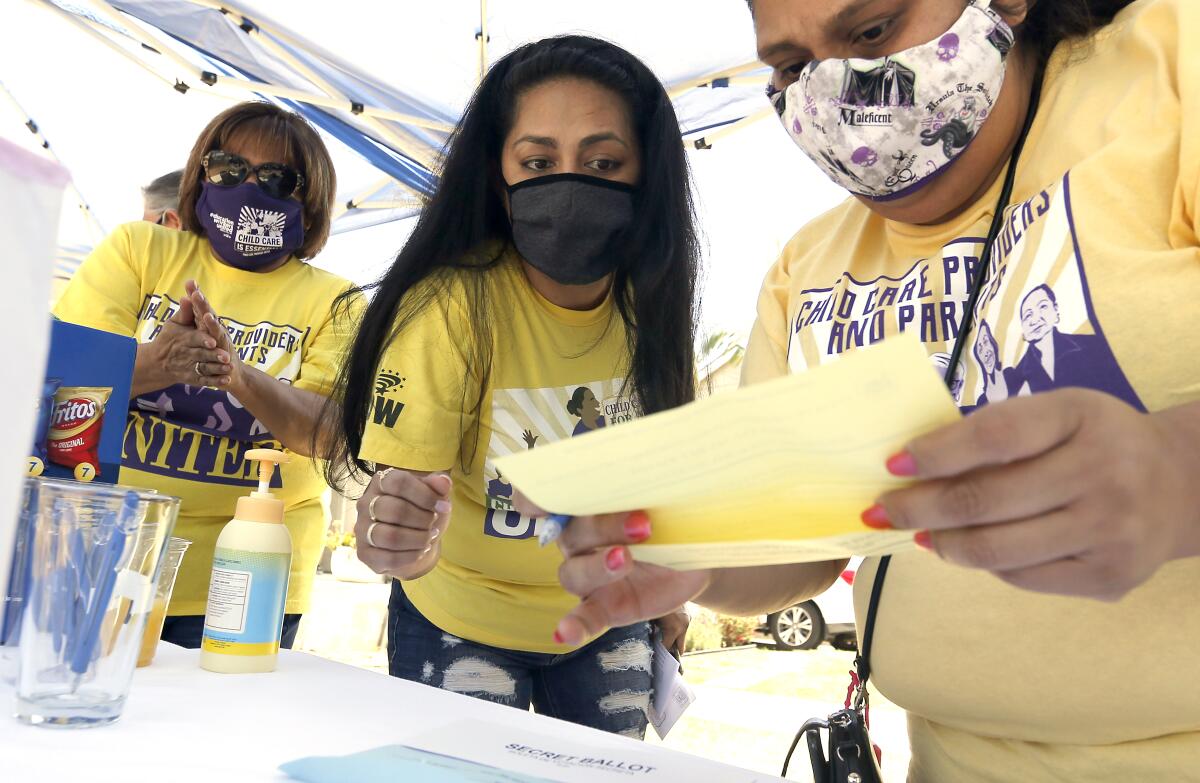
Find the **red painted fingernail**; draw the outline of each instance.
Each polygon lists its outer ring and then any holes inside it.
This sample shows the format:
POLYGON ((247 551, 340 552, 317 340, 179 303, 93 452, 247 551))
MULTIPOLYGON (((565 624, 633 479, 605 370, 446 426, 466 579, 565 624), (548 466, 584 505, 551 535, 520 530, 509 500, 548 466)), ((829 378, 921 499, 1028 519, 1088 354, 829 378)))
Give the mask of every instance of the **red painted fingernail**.
POLYGON ((913 539, 915 544, 922 549, 929 551, 933 551, 933 548, 930 531, 926 530, 915 533, 913 539))
POLYGON ((555 643, 560 644, 564 644, 564 640, 559 630, 556 628, 553 635, 553 639, 555 643))
POLYGON ((867 526, 871 528, 883 530, 891 529, 893 527, 886 511, 880 504, 876 503, 861 513, 861 521, 867 526))
POLYGON ((626 554, 624 549, 620 547, 615 547, 609 551, 605 558, 606 568, 610 571, 615 572, 620 570, 626 563, 626 554))
POLYGON ((651 522, 645 511, 635 511, 629 515, 624 524, 624 531, 627 537, 631 542, 636 543, 642 542, 649 538, 651 534, 651 522))
POLYGON ((914 457, 907 451, 901 451, 888 458, 886 465, 888 472, 895 476, 904 477, 909 477, 917 475, 917 468, 914 457))

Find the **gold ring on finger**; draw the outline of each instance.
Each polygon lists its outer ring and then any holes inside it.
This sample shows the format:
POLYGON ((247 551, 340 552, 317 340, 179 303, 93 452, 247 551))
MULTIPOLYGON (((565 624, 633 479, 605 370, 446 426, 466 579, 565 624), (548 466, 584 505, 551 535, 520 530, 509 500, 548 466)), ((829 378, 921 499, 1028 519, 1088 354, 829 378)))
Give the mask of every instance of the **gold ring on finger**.
POLYGON ((378 522, 378 520, 375 514, 375 508, 376 504, 384 495, 377 495, 369 502, 368 509, 368 516, 373 523, 378 522))
POLYGON ((368 526, 366 533, 367 544, 373 548, 378 548, 373 539, 373 532, 376 526, 381 523, 374 521, 368 526))

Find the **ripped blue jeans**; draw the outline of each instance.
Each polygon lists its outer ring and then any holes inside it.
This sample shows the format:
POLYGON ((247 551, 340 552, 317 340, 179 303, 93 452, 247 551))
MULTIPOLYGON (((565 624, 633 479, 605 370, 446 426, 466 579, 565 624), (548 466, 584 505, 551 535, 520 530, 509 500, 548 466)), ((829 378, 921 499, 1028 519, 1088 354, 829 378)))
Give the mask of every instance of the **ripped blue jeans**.
POLYGON ((531 705, 540 714, 643 740, 652 685, 652 647, 648 622, 611 630, 584 647, 567 654, 548 654, 498 648, 449 635, 426 619, 407 598, 399 581, 393 581, 389 606, 388 639, 389 672, 392 676, 527 710, 531 705))

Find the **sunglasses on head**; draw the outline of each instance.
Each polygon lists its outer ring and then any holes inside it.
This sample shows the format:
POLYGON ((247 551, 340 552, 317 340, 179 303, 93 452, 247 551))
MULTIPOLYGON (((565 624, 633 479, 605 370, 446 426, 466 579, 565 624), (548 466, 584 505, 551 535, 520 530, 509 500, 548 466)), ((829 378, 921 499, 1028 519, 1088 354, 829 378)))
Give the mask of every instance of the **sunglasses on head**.
POLYGON ((285 164, 268 162, 257 166, 251 166, 249 162, 241 156, 219 150, 214 150, 205 154, 201 162, 205 172, 205 181, 223 187, 232 187, 242 184, 252 172, 255 176, 258 187, 269 196, 280 199, 288 198, 304 186, 304 177, 294 168, 285 164))

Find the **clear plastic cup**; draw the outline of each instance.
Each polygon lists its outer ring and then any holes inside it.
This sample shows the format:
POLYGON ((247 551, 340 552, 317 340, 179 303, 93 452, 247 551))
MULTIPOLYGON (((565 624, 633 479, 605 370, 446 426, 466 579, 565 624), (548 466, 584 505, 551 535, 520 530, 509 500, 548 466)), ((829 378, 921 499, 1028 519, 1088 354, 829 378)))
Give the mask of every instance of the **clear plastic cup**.
POLYGON ((119 719, 127 698, 145 623, 152 607, 155 586, 178 511, 178 498, 104 485, 38 480, 28 540, 26 593, 20 631, 16 717, 34 726, 81 727, 104 725, 119 719))
POLYGON ((179 566, 191 542, 185 539, 172 537, 168 542, 167 550, 158 579, 154 599, 143 637, 137 663, 138 668, 148 666, 152 663, 160 639, 179 566))
MULTIPOLYGON (((39 492, 40 488, 57 486, 68 487, 77 486, 78 482, 67 479, 39 478, 25 478, 8 581, 0 608, 0 681, 15 687, 18 665, 21 622, 28 592, 30 551, 29 536, 37 514, 39 492)), ((117 485, 107 485, 114 489, 126 491, 134 488, 117 485)), ((157 495, 157 490, 138 489, 138 491, 157 495)))

